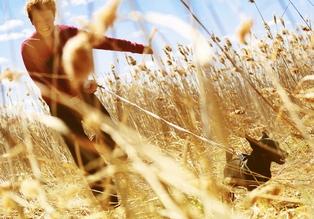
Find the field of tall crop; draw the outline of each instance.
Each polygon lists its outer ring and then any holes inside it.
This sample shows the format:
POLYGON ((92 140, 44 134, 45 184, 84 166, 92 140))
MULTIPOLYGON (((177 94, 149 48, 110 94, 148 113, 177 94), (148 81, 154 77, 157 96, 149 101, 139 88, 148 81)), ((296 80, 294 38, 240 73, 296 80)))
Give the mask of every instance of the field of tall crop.
MULTIPOLYGON (((99 85, 97 95, 109 112, 114 122, 82 106, 87 132, 91 134, 96 126, 109 133, 118 145, 113 154, 103 153, 102 159, 90 163, 86 168, 99 167, 94 175, 88 175, 78 168, 60 135, 66 128, 59 120, 49 117, 45 105, 38 100, 33 101, 38 112, 26 112, 9 104, 1 110, 0 127, 0 218, 9 218, 179 218, 312 218, 314 214, 314 104, 314 66, 314 34, 310 27, 300 27, 294 30, 286 29, 284 20, 274 17, 275 31, 265 23, 265 37, 255 37, 250 31, 249 24, 243 24, 242 31, 244 43, 234 45, 229 39, 221 39, 215 35, 203 36, 211 52, 210 57, 200 57, 199 50, 192 45, 165 46, 162 53, 151 56, 151 66, 130 56, 126 56, 129 72, 119 72, 114 65, 110 74, 96 74, 96 80, 99 85), (265 184, 250 192, 243 188, 231 188, 224 184, 223 173, 226 151, 234 154, 251 151, 244 137, 245 133, 259 139, 263 130, 270 134, 289 155, 284 165, 272 164, 273 177, 265 184), (87 184, 100 181, 108 189, 95 198, 87 184), (121 204, 115 208, 108 204, 108 192, 111 187, 116 191, 121 204), (230 191, 234 192, 235 200, 230 202, 227 197, 230 191)), ((19 80, 18 73, 8 70, 1 74, 1 80, 19 80)))

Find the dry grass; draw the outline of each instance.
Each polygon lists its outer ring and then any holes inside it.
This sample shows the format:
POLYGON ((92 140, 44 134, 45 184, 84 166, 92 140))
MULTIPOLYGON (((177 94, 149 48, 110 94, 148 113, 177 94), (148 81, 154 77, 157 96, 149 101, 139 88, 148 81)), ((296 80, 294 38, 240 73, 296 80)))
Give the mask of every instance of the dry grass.
MULTIPOLYGON (((312 31, 304 30, 293 31, 287 30, 282 21, 271 38, 259 39, 252 39, 243 46, 233 46, 229 40, 223 41, 213 35, 209 42, 214 52, 210 63, 200 62, 194 55, 193 49, 183 45, 176 48, 166 47, 163 54, 157 54, 153 61, 157 67, 151 70, 143 63, 137 64, 133 57, 126 57, 130 68, 126 81, 116 76, 122 73, 116 71, 114 67, 105 80, 97 81, 102 85, 97 94, 111 114, 116 123, 104 119, 105 123, 99 124, 101 129, 109 133, 120 147, 110 158, 110 164, 102 168, 96 175, 85 178, 83 174, 75 165, 59 134, 37 121, 42 121, 43 114, 28 115, 18 115, 10 108, 1 112, 0 203, 0 216, 4 218, 37 218, 41 217, 54 218, 171 218, 305 218, 311 218, 314 214, 313 161, 313 77, 314 39, 312 31), (267 130, 290 155, 285 165, 273 167, 273 178, 264 185, 251 192, 238 188, 232 189, 236 195, 236 200, 232 203, 226 203, 225 196, 229 189, 223 185, 222 172, 225 162, 225 151, 242 152, 249 148, 243 137, 246 132, 257 137, 263 130, 267 130), (107 186, 109 177, 113 177, 121 202, 121 207, 101 211, 101 205, 106 207, 106 201, 98 203, 86 184, 100 178, 107 186), (127 154, 128 160, 120 160, 118 154, 122 151, 127 154), (158 56, 163 62, 155 62, 158 56)), ((109 154, 103 154, 106 159, 109 154)))

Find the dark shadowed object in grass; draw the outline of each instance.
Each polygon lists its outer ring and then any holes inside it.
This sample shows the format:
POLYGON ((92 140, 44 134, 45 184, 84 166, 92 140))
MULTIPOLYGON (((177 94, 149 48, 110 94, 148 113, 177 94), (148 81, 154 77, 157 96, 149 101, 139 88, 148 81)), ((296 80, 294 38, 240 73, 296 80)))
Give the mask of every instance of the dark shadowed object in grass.
POLYGON ((256 140, 247 135, 245 137, 248 142, 253 150, 250 154, 241 154, 237 156, 232 158, 226 165, 224 169, 224 173, 225 181, 229 185, 234 186, 241 186, 245 187, 249 190, 252 190, 258 186, 268 181, 271 177, 271 163, 275 162, 279 164, 284 164, 286 156, 289 154, 279 147, 279 143, 270 138, 264 131, 260 140, 256 140))

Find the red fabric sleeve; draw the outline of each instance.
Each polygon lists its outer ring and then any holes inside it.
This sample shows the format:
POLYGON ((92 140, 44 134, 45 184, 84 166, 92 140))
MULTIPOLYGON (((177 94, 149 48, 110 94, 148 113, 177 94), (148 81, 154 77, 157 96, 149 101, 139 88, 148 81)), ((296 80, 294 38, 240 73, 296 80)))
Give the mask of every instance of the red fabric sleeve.
MULTIPOLYGON (((142 54, 144 50, 144 46, 142 44, 138 44, 130 41, 114 38, 108 37, 103 37, 102 41, 97 45, 92 48, 97 49, 108 50, 119 51, 130 52, 134 53, 138 53, 142 54)), ((72 26, 60 25, 60 29, 64 34, 66 39, 65 41, 74 36, 80 31, 78 28, 72 26)))
POLYGON ((144 45, 135 43, 125 40, 107 37, 104 37, 102 41, 97 45, 93 47, 96 49, 111 50, 116 51, 120 51, 136 53, 142 54, 144 50, 144 45))
POLYGON ((80 30, 77 28, 72 26, 62 25, 58 25, 60 33, 60 41, 61 39, 62 43, 64 43, 68 40, 76 35, 77 35, 77 34, 80 30))

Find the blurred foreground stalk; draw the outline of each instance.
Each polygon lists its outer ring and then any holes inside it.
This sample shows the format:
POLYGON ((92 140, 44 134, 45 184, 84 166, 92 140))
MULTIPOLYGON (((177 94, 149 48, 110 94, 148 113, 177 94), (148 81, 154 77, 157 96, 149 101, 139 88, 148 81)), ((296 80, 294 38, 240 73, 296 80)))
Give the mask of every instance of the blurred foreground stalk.
MULTIPOLYGON (((32 120, 23 114, 23 112, 9 113, 2 111, 0 119, 0 218, 13 218, 17 216, 29 218, 43 217, 56 218, 64 217, 79 218, 101 211, 101 208, 92 194, 82 172, 76 166, 70 153, 59 134, 40 123, 32 120)), ((35 116, 43 116, 39 114, 35 116)))

